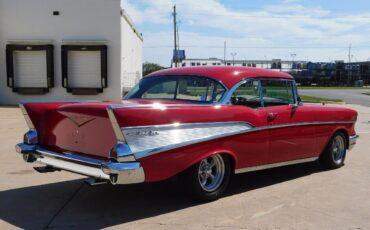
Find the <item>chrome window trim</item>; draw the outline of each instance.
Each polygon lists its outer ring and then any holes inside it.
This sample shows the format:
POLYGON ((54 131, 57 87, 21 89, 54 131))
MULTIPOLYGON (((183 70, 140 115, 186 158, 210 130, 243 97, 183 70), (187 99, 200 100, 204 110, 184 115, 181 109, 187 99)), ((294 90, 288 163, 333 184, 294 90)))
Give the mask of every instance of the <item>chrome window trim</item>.
POLYGON ((256 171, 273 168, 291 165, 303 163, 312 162, 317 160, 319 158, 317 157, 310 157, 312 158, 307 158, 289 161, 280 162, 269 164, 262 165, 249 167, 236 169, 235 172, 237 174, 249 172, 256 171))
POLYGON ((288 104, 295 107, 298 106, 297 101, 298 95, 296 83, 294 79, 283 78, 279 78, 259 77, 254 77, 252 78, 244 79, 237 83, 230 89, 225 93, 225 97, 219 102, 223 105, 227 105, 231 104, 231 98, 234 92, 242 85, 250 81, 254 80, 254 81, 258 80, 259 93, 261 105, 261 107, 255 109, 264 108, 265 108, 264 103, 263 96, 263 92, 262 81, 264 80, 277 81, 281 81, 292 82, 292 93, 294 98, 293 98, 295 102, 294 103, 290 103, 288 104))
MULTIPOLYGON (((224 89, 225 91, 223 95, 217 102, 213 102, 213 103, 214 104, 219 102, 222 101, 226 94, 229 90, 229 88, 225 86, 223 82, 210 76, 205 75, 187 74, 164 74, 162 75, 155 75, 145 76, 136 84, 140 84, 140 82, 147 78, 158 77, 172 77, 170 76, 177 77, 182 77, 180 76, 187 77, 192 77, 205 78, 213 81, 220 84, 224 89)), ((127 100, 131 100, 125 96, 121 99, 127 100)), ((156 100, 160 100, 162 99, 158 99, 156 100)), ((208 103, 208 104, 212 104, 212 103, 208 103)), ((193 101, 196 102, 198 101, 193 101)))

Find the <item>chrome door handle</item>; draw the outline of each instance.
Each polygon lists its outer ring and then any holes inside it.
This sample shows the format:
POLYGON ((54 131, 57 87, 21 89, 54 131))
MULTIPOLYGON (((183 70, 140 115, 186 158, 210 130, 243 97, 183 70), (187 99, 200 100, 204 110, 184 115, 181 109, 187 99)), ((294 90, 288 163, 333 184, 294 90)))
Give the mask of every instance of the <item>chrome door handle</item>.
POLYGON ((271 122, 275 120, 277 116, 277 113, 271 112, 272 113, 268 113, 268 121, 271 122))

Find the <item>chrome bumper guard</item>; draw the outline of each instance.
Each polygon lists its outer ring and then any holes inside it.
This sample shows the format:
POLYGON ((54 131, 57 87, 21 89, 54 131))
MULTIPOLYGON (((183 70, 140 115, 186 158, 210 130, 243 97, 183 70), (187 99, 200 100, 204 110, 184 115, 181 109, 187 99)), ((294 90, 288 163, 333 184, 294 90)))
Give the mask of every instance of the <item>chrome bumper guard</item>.
POLYGON ((59 169, 76 173, 99 179, 108 180, 113 184, 131 184, 144 182, 145 178, 144 170, 139 162, 119 162, 105 161, 83 156, 70 152, 66 152, 62 154, 51 151, 36 145, 20 143, 15 146, 17 152, 23 155, 23 159, 28 163, 36 162, 59 169))
POLYGON ((353 135, 349 137, 349 143, 348 150, 354 149, 352 148, 355 146, 356 142, 359 137, 359 135, 353 135))

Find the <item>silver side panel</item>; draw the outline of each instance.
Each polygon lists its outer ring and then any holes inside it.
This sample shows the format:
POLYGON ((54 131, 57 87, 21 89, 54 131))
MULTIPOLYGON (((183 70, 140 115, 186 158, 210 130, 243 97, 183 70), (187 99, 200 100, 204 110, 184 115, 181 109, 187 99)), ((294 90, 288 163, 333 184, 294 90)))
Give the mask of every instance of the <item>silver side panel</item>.
POLYGON ((143 127, 139 127, 123 128, 122 131, 124 133, 125 139, 137 159, 157 153, 201 142, 243 133, 253 128, 253 126, 247 123, 237 122, 217 122, 215 123, 180 124, 176 123, 171 125, 167 125, 143 127))

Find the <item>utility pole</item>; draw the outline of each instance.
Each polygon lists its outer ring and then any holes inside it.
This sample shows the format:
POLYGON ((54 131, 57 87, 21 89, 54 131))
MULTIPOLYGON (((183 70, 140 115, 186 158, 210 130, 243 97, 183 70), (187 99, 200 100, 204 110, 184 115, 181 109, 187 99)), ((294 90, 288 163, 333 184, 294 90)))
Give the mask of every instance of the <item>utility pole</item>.
POLYGON ((176 9, 176 5, 174 5, 173 8, 173 16, 174 32, 174 50, 173 59, 175 60, 173 60, 175 64, 175 68, 177 68, 177 24, 176 15, 177 17, 176 9))
POLYGON ((235 56, 238 54, 236 52, 233 52, 229 54, 233 57, 233 66, 235 66, 235 56))
POLYGON ((224 65, 226 65, 226 41, 224 41, 224 65))
POLYGON ((349 46, 349 50, 348 59, 349 60, 348 64, 349 62, 348 67, 348 84, 350 84, 351 77, 352 73, 351 58, 351 43, 349 46))

